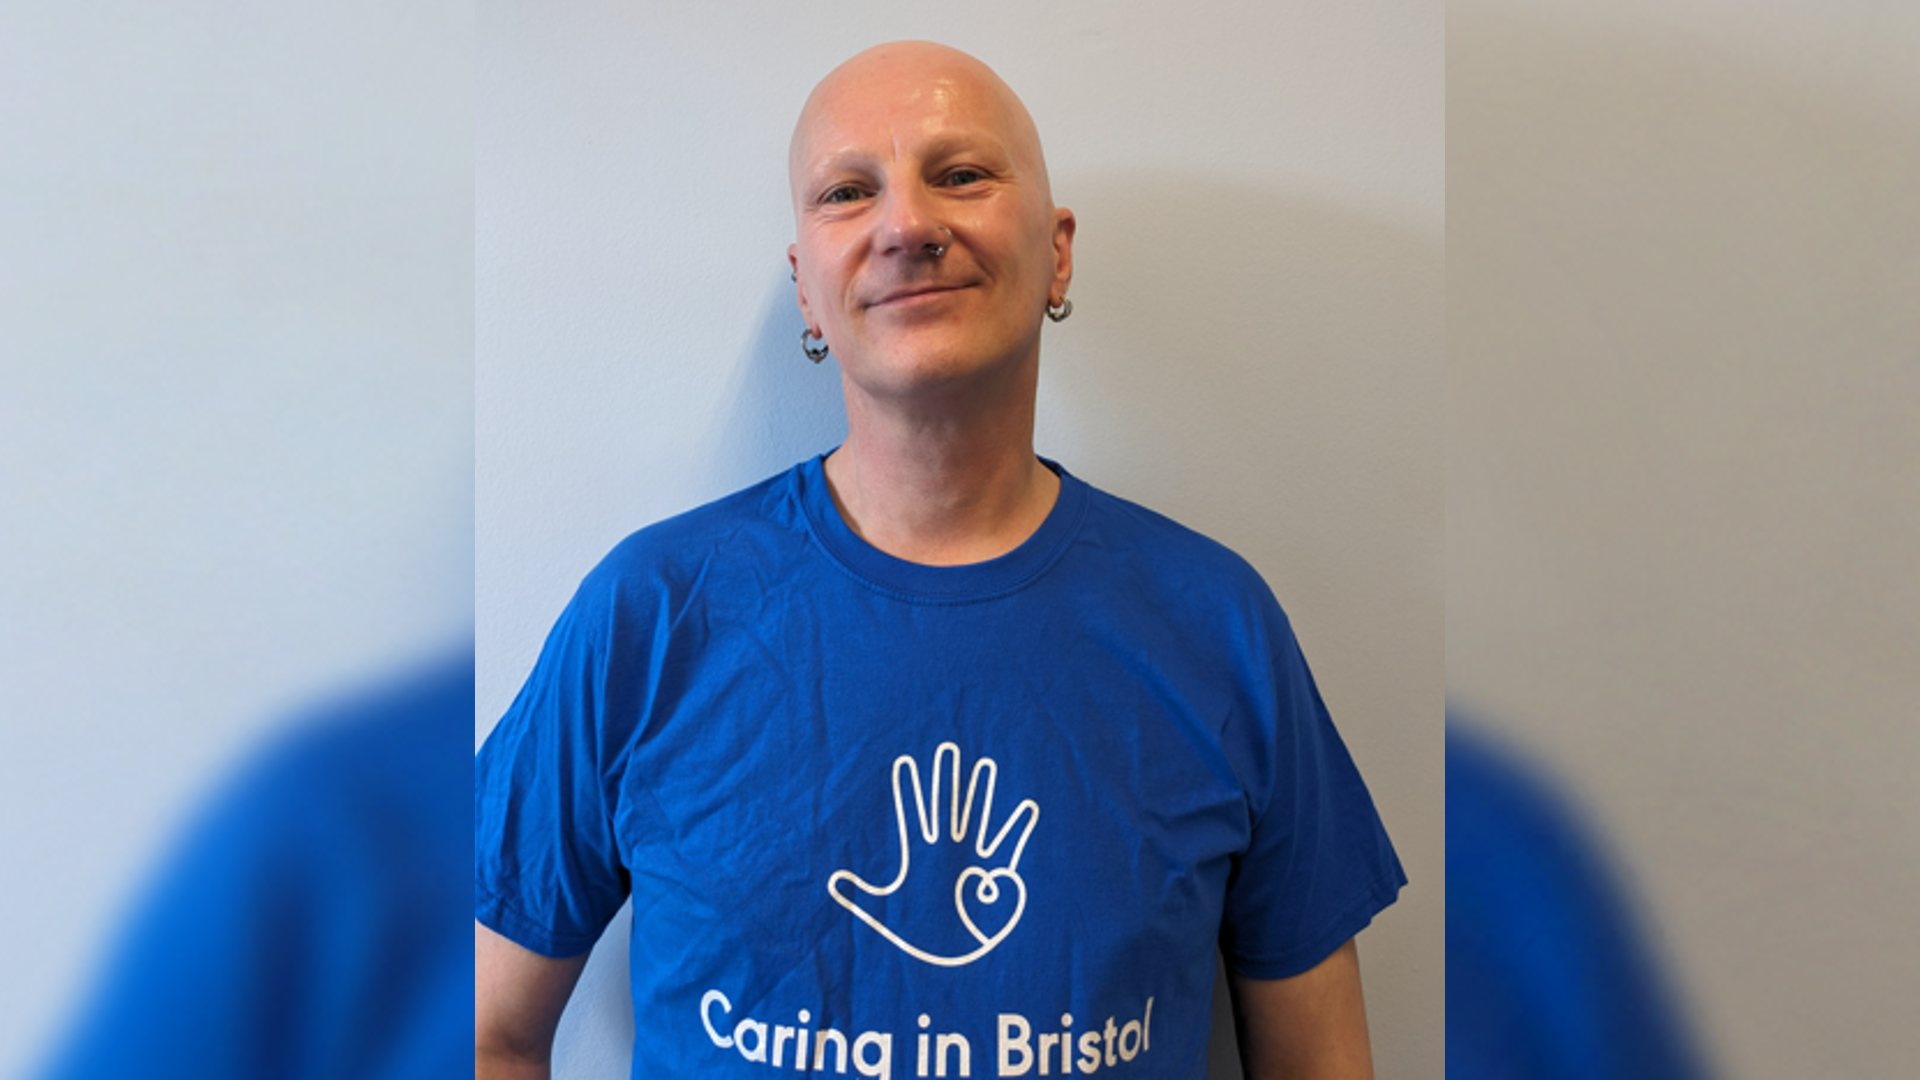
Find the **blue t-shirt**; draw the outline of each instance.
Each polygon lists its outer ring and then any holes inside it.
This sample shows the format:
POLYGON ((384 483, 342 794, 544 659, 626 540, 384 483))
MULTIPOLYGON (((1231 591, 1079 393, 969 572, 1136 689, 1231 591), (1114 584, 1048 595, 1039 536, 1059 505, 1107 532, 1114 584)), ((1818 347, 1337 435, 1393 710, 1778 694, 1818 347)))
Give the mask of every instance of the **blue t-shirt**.
POLYGON ((1392 902, 1405 878, 1364 786, 1330 721, 1285 616, 1253 568, 1217 543, 1067 475, 1044 525, 1007 556, 963 567, 929 567, 896 559, 862 542, 838 515, 817 458, 743 492, 633 534, 588 575, 476 763, 476 902, 479 921, 536 952, 561 957, 587 950, 630 892, 636 1076, 768 1076, 771 1069, 878 1077, 1079 1075, 1106 1068, 1145 1078, 1204 1075, 1216 945, 1238 973, 1272 979, 1309 970, 1392 902))

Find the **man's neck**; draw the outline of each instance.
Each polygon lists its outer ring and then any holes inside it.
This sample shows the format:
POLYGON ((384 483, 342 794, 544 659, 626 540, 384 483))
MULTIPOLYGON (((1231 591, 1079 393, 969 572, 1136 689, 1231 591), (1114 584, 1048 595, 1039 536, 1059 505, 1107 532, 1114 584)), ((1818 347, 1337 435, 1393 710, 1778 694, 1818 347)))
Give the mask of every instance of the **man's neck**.
POLYGON ((1032 446, 1034 417, 1032 393, 992 408, 903 409, 883 406, 848 393, 849 438, 825 463, 826 478, 837 508, 851 529, 873 546, 900 559, 927 565, 961 565, 985 561, 1010 552, 1037 530, 1047 517, 1059 492, 1059 478, 1035 457, 1032 446))

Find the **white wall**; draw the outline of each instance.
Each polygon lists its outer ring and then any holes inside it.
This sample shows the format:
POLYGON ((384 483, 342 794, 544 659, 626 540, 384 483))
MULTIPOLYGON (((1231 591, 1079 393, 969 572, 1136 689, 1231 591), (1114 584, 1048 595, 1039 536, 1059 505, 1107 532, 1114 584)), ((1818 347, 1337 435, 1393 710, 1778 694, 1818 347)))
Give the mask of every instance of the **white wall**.
POLYGON ((1568 786, 1627 869, 1696 1027, 1727 1077, 1913 1076, 1920 1049, 1920 655, 1920 5, 1876 0, 1468 0, 1451 5, 1449 35, 1448 679, 1451 691, 1568 786))
MULTIPOLYGON (((1038 447, 1093 483, 1166 512, 1240 550, 1266 575, 1288 610, 1403 857, 1413 884, 1361 941, 1380 1077, 1439 1077, 1442 1067, 1442 421, 1444 10, 1436 0, 1187 7, 1074 3, 715 5, 486 3, 479 7, 477 188, 477 741, 506 706, 579 577, 628 531, 755 481, 835 444, 844 432, 836 369, 804 361, 783 251, 793 235, 784 172, 786 140, 804 94, 831 66, 867 45, 908 36, 942 41, 980 55, 1023 96, 1043 132, 1058 201, 1079 214, 1073 319, 1046 329, 1038 447)), ((623 1076, 632 1023, 625 994, 624 926, 600 947, 562 1031, 560 1076, 623 1076)))

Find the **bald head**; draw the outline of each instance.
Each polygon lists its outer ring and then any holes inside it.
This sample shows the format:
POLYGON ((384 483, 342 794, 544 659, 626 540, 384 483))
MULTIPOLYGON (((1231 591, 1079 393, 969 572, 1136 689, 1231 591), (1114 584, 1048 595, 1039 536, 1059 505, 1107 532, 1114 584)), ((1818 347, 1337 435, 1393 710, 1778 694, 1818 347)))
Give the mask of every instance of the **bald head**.
POLYGON ((796 236, 788 251, 798 303, 810 332, 824 337, 848 381, 875 399, 946 391, 978 379, 1031 383, 1036 371, 1042 313, 1062 302, 1071 277, 1072 212, 1054 205, 1037 134, 1025 107, 990 68, 962 52, 925 42, 902 42, 868 49, 831 72, 810 94, 794 132, 789 158, 796 236))
POLYGON ((815 86, 802 109, 790 142, 789 171, 795 198, 799 200, 812 165, 838 149, 833 143, 844 124, 896 112, 904 117, 962 109, 985 116, 1006 150, 1049 208, 1051 193, 1038 132, 1023 103, 990 67, 966 53, 941 44, 919 41, 903 41, 878 45, 861 52, 834 69, 815 86))

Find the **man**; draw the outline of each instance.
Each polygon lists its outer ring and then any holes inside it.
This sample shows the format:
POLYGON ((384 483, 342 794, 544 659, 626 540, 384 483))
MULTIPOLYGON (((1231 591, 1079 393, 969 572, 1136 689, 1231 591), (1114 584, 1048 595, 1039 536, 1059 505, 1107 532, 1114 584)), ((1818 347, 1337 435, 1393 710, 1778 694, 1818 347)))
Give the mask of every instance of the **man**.
POLYGON ((1230 963, 1250 1075, 1365 1078, 1371 1071, 1353 935, 1396 896, 1404 876, 1276 602, 1243 560, 1173 522, 1094 490, 1032 452, 1042 318, 1067 316, 1075 217, 1053 205, 1038 135, 1019 99, 978 60, 937 45, 897 42, 855 56, 816 87, 797 122, 789 159, 798 238, 789 250, 809 356, 839 358, 849 438, 825 458, 628 538, 587 578, 476 765, 476 1074, 544 1077, 555 1023, 594 939, 630 893, 637 1076, 757 1076, 770 1069, 872 1076, 1202 1075, 1216 945, 1230 963))

